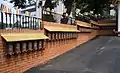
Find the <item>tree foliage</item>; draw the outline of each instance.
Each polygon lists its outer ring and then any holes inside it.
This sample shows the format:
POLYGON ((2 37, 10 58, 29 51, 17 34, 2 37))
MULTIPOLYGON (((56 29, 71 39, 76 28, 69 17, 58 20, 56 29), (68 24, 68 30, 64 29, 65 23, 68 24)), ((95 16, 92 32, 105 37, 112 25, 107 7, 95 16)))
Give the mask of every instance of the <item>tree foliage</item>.
POLYGON ((27 0, 12 0, 9 2, 14 3, 14 6, 20 8, 21 8, 25 7, 26 1, 27 0))
MULTIPOLYGON (((67 12, 69 15, 71 11, 74 5, 75 5, 75 7, 81 10, 81 13, 85 12, 94 11, 96 13, 100 13, 104 7, 105 8, 109 3, 109 0, 62 0, 65 5, 66 9, 67 7, 67 12)), ((53 9, 56 5, 58 1, 59 0, 46 0, 45 7, 44 5, 45 8, 50 7, 48 8, 53 9)), ((18 8, 22 8, 25 7, 26 3, 26 0, 11 0, 11 2, 14 2, 14 5, 20 7, 18 8)), ((28 0, 30 4, 33 0, 28 0)))
MULTIPOLYGON (((27 0, 10 0, 11 3, 14 3, 14 6, 20 8, 24 8, 26 6, 27 0)), ((28 0, 29 5, 30 4, 36 2, 33 0, 28 0)))
POLYGON ((96 13, 100 13, 102 10, 103 9, 107 6, 109 5, 109 0, 75 0, 77 4, 76 5, 77 8, 82 10, 81 11, 81 12, 85 12, 94 11, 96 13))

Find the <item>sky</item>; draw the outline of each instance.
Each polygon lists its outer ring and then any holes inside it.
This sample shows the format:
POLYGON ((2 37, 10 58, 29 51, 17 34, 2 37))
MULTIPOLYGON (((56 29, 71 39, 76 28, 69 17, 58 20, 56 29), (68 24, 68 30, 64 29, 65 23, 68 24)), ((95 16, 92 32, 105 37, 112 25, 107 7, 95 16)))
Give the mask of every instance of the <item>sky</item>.
POLYGON ((1 2, 3 1, 0 1, 0 10, 1 8, 1 2))
MULTIPOLYGON (((2 1, 4 0, 0 1, 0 6, 1 8, 1 3, 10 8, 13 8, 13 4, 6 1, 2 1)), ((9 1, 11 0, 7 0, 9 1)))

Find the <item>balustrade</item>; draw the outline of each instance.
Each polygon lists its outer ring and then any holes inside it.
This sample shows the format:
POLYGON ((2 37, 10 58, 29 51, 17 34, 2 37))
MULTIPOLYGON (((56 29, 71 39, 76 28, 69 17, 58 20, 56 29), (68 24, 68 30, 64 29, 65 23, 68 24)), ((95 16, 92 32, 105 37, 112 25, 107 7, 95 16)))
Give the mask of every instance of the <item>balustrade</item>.
POLYGON ((6 54, 7 55, 13 55, 15 54, 26 53, 24 52, 28 53, 26 52, 38 51, 44 49, 46 45, 45 40, 36 40, 38 41, 34 40, 36 41, 27 41, 13 42, 5 42, 7 43, 6 54))

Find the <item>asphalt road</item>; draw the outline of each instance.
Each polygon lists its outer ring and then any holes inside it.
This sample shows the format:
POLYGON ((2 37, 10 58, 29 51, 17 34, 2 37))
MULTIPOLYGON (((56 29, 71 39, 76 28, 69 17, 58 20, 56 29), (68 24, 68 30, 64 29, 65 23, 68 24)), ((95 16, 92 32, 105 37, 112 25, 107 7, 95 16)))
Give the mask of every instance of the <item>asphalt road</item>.
POLYGON ((105 36, 102 36, 98 37, 84 44, 78 46, 72 50, 71 50, 68 52, 52 60, 48 63, 44 65, 39 65, 36 67, 32 68, 25 72, 26 73, 120 73, 120 37, 105 36))

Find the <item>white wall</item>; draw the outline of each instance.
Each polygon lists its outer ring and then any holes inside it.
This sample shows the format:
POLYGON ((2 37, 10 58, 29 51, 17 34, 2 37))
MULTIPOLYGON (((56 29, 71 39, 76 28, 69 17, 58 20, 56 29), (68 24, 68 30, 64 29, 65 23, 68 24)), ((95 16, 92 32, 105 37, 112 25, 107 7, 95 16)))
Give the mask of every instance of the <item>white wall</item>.
POLYGON ((61 2, 63 1, 57 1, 60 3, 57 5, 58 6, 54 8, 54 12, 60 14, 62 14, 60 15, 55 15, 55 18, 58 23, 60 23, 61 17, 61 16, 64 12, 66 12, 65 9, 65 7, 63 3, 61 2))

